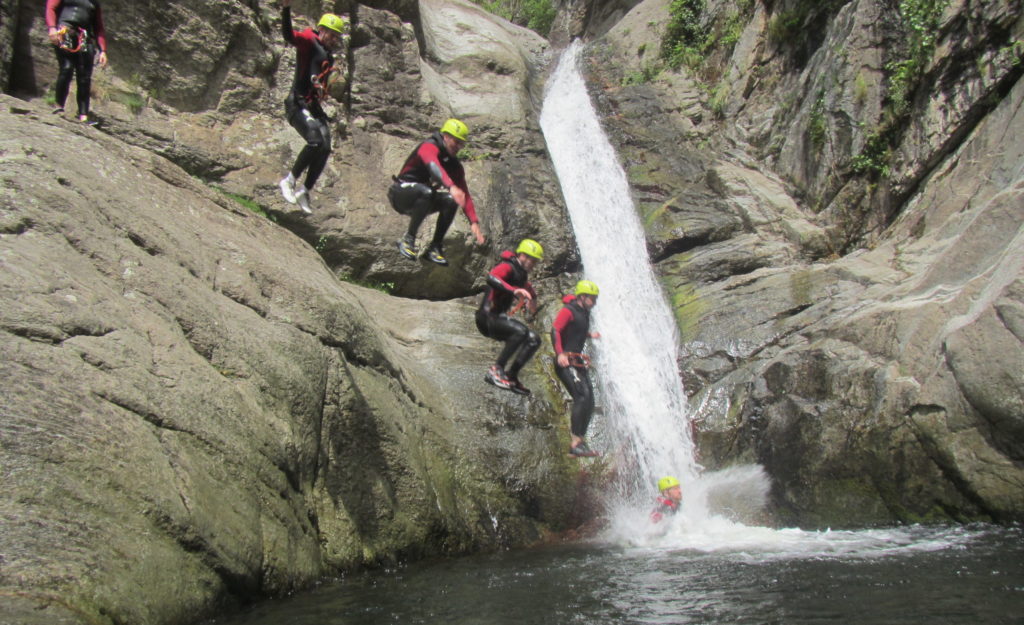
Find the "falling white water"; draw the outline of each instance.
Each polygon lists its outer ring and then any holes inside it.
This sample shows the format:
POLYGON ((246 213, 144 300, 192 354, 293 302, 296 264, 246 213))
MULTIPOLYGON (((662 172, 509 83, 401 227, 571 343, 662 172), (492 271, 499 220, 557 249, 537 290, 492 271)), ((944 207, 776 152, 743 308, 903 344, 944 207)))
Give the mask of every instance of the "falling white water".
POLYGON ((611 454, 621 469, 628 467, 634 482, 625 489, 626 499, 643 498, 649 504, 656 479, 666 475, 677 476, 684 485, 695 480, 697 471, 690 434, 687 404, 676 365, 677 335, 675 319, 653 274, 643 232, 620 161, 602 129, 578 68, 581 44, 575 41, 564 54, 549 80, 540 121, 570 215, 586 278, 597 283, 602 293, 593 312, 594 328, 602 337, 591 342, 595 368, 594 381, 600 384, 604 419, 611 454))

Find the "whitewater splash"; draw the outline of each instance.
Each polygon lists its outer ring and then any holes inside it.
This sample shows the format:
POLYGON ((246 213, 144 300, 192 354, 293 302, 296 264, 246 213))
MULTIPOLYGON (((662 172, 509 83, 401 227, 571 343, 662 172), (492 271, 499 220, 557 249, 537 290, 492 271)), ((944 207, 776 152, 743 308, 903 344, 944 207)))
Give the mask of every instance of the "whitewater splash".
POLYGON ((582 45, 575 41, 564 54, 549 81, 540 121, 571 219, 587 279, 597 282, 602 292, 593 313, 594 329, 603 335, 592 344, 607 441, 602 442, 621 467, 635 467, 620 493, 625 504, 634 506, 641 500, 650 501, 652 485, 663 475, 675 475, 685 486, 696 479, 697 473, 689 427, 687 404, 676 366, 677 332, 675 320, 651 269, 644 234, 631 199, 629 187, 616 154, 602 130, 577 66, 582 45))

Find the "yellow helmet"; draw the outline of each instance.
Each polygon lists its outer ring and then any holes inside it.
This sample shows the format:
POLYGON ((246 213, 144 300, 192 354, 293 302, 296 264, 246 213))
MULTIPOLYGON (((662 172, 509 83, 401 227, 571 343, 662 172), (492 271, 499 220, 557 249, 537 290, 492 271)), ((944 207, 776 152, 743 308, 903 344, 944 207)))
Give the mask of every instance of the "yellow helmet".
POLYGON ((599 296, 599 291, 598 286, 594 282, 587 280, 580 280, 575 287, 575 295, 579 295, 583 294, 595 296, 599 296))
POLYGON ((675 477, 667 476, 662 478, 658 482, 658 487, 659 491, 663 491, 670 488, 681 485, 680 483, 675 477))
POLYGON ((348 28, 348 21, 346 18, 330 13, 325 13, 318 22, 318 27, 324 27, 334 31, 342 35, 348 28))
POLYGON ((543 248, 539 243, 531 239, 523 239, 520 243, 516 250, 516 254, 525 254, 539 261, 543 259, 543 248))
POLYGON ((444 122, 440 130, 440 132, 448 134, 459 140, 464 142, 468 141, 469 128, 464 123, 457 119, 451 118, 444 122))

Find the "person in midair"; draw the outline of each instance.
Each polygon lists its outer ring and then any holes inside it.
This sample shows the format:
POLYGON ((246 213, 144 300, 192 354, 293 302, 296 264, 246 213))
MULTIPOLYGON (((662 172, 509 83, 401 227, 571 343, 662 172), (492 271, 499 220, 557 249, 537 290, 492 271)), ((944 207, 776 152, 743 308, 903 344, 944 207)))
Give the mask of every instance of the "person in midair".
POLYGON ((315 30, 311 28, 301 31, 293 30, 291 15, 292 0, 282 0, 282 31, 285 41, 294 46, 297 52, 296 70, 292 88, 285 102, 287 121, 306 141, 287 176, 280 181, 279 186, 285 201, 298 205, 307 214, 311 214, 310 194, 327 163, 331 150, 331 138, 328 118, 320 103, 327 97, 330 80, 336 70, 332 50, 339 48, 349 29, 348 19, 328 12, 322 16, 315 30), (304 171, 306 176, 303 183, 297 181, 304 171))
POLYGON ((527 395, 531 392, 521 383, 518 377, 522 368, 536 352, 540 345, 540 336, 523 323, 511 317, 509 311, 516 299, 522 300, 531 314, 537 314, 536 294, 528 279, 528 273, 543 257, 543 247, 533 239, 523 239, 517 247, 515 254, 507 250, 501 253, 501 260, 488 274, 486 287, 480 306, 475 315, 476 327, 485 337, 504 342, 504 346, 485 376, 485 381, 503 389, 507 389, 519 394, 527 395), (513 362, 506 371, 505 367, 511 358, 513 362))
POLYGON ((658 488, 660 493, 656 500, 656 503, 650 514, 651 522, 658 523, 663 520, 666 516, 674 516, 680 509, 682 495, 680 483, 675 477, 669 476, 661 478, 658 482, 658 488))
POLYGON ((571 442, 570 455, 579 457, 599 455, 590 449, 585 440, 595 403, 593 387, 589 375, 589 359, 582 354, 587 338, 600 338, 600 333, 590 331, 590 312, 596 303, 599 293, 598 285, 588 280, 581 280, 576 284, 574 295, 566 295, 563 299, 564 306, 555 317, 550 334, 556 355, 555 364, 556 375, 571 395, 572 405, 570 424, 571 442))
POLYGON ((426 254, 429 261, 444 266, 449 264, 443 253, 444 238, 457 212, 460 207, 471 224, 471 230, 478 244, 485 242, 477 217, 473 200, 468 188, 463 167, 457 155, 468 140, 469 129, 462 121, 452 118, 445 121, 441 128, 415 148, 388 189, 388 198, 393 208, 399 213, 410 217, 407 233, 397 243, 399 254, 410 259, 416 259, 419 253, 415 241, 420 225, 429 214, 438 213, 434 234, 426 254))
POLYGON ((59 68, 55 88, 56 114, 63 114, 72 76, 76 79, 77 120, 84 123, 96 124, 90 117, 90 99, 91 81, 94 65, 97 59, 101 67, 105 67, 108 61, 106 52, 107 44, 102 11, 99 0, 46 0, 45 16, 49 40, 54 45, 59 68))

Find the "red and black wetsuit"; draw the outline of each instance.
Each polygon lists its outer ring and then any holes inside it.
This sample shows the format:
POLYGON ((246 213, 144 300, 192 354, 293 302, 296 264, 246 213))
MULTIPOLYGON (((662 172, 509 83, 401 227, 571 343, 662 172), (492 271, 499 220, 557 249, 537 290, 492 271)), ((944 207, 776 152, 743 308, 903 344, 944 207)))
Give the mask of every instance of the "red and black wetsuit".
POLYGON ((310 28, 303 31, 293 31, 290 7, 282 7, 282 33, 286 41, 297 49, 296 71, 291 92, 285 102, 287 118, 289 122, 308 143, 297 157, 290 173, 297 179, 306 170, 305 189, 312 189, 327 163, 331 150, 331 138, 327 117, 320 103, 326 95, 321 87, 333 70, 334 59, 331 53, 321 41, 317 32, 310 28))
POLYGON ((456 186, 466 194, 464 212, 471 225, 478 222, 474 203, 466 182, 464 169, 458 158, 447 151, 440 132, 435 132, 431 137, 419 144, 407 159, 388 192, 389 199, 394 209, 402 214, 411 216, 407 236, 414 240, 422 222, 430 213, 439 212, 432 244, 440 249, 445 235, 453 221, 458 207, 451 195, 443 191, 456 186))
POLYGON ((680 503, 662 495, 658 495, 655 508, 651 511, 650 516, 653 523, 658 523, 666 516, 671 516, 676 514, 680 508, 680 503))
POLYGON ((506 342, 495 363, 503 369, 512 355, 518 353, 512 365, 506 372, 509 378, 516 379, 520 370, 537 350, 540 344, 540 337, 520 321, 510 318, 507 313, 515 300, 514 291, 519 288, 525 289, 532 297, 536 297, 532 285, 528 282, 526 269, 522 267, 516 255, 507 250, 501 253, 501 262, 490 271, 487 280, 487 286, 479 308, 475 316, 477 328, 484 336, 506 342))
POLYGON ((571 417, 571 433, 581 438, 585 437, 593 412, 595 403, 593 387, 589 375, 589 368, 573 366, 559 367, 556 357, 564 352, 581 353, 590 332, 590 311, 580 305, 576 296, 567 295, 562 299, 565 305, 556 316, 552 327, 551 336, 556 355, 555 367, 557 376, 571 395, 573 402, 571 417))
POLYGON ((76 31, 84 31, 84 38, 79 49, 74 52, 64 49, 59 46, 55 47, 59 69, 55 89, 55 99, 58 107, 63 108, 68 95, 72 76, 76 77, 78 115, 89 115, 91 79, 97 49, 105 53, 107 45, 101 7, 99 0, 47 0, 45 14, 47 28, 60 28, 65 26, 76 31))

